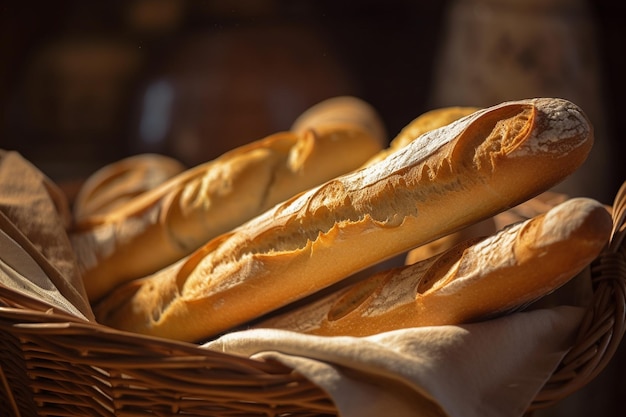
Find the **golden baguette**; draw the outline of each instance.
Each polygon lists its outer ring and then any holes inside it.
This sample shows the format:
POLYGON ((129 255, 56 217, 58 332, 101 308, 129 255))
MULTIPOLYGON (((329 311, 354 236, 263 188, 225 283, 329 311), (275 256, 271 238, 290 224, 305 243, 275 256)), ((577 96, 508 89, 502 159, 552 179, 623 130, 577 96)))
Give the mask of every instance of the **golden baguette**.
POLYGON ((392 153, 404 147, 417 138, 430 131, 442 127, 479 110, 479 108, 473 107, 456 107, 447 107, 435 109, 426 112, 417 117, 407 124, 391 141, 389 146, 381 151, 365 163, 364 166, 370 165, 383 159, 392 153))
POLYGON ((472 114, 440 129, 431 131, 385 159, 358 171, 338 177, 276 206, 232 231, 215 238, 186 258, 152 275, 120 287, 94 308, 101 323, 130 331, 189 341, 206 339, 325 288, 369 266, 472 224, 518 204, 548 189, 576 170, 585 159, 592 145, 592 128, 582 111, 573 103, 559 99, 543 98, 504 103, 472 114))
POLYGON ((557 205, 567 200, 569 196, 551 191, 547 191, 523 203, 480 222, 471 225, 466 228, 410 250, 406 255, 405 260, 405 264, 412 264, 439 254, 464 241, 477 237, 488 236, 510 224, 525 220, 543 213, 557 205))
POLYGON ((441 254, 414 264, 378 273, 360 282, 296 310, 258 323, 254 327, 277 328, 318 335, 337 336, 341 335, 362 336, 403 328, 424 326, 461 324, 486 318, 524 306, 552 292, 566 283, 596 258, 607 243, 612 229, 612 219, 605 207, 597 201, 583 198, 569 200, 534 218, 511 225, 483 240, 475 238, 461 243, 441 254))
POLYGON ((112 211, 79 219, 70 235, 81 269, 87 293, 91 301, 97 300, 121 283, 150 274, 184 257, 212 238, 237 226, 297 193, 357 168, 382 148, 386 139, 382 137, 382 122, 373 107, 356 97, 343 97, 337 109, 335 100, 319 103, 306 115, 316 120, 307 122, 307 117, 299 119, 308 126, 296 131, 280 132, 233 150, 214 160, 182 172, 152 190, 139 195, 112 211), (319 117, 316 113, 334 114, 333 108, 339 111, 350 110, 339 117, 319 117))
POLYGON ((385 126, 376 109, 363 100, 350 96, 338 96, 323 101, 310 107, 294 120, 289 130, 296 133, 303 133, 322 125, 342 125, 346 123, 359 126, 370 133, 372 136, 380 139, 381 143, 387 141, 387 134, 385 126))
POLYGON ((73 216, 75 222, 91 217, 100 216, 112 211, 137 196, 157 187, 164 182, 184 171, 185 167, 182 163, 173 158, 163 155, 147 153, 130 156, 106 165, 89 176, 81 186, 73 204, 73 216))

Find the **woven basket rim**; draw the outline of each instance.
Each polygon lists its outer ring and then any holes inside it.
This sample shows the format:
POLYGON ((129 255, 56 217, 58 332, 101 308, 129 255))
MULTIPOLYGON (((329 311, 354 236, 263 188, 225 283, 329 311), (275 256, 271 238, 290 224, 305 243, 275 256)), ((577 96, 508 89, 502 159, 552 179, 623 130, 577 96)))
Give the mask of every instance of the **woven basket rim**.
MULTIPOLYGON (((79 372, 88 374, 88 384, 92 385, 93 374, 105 369, 114 382, 86 389, 94 392, 81 392, 70 386, 67 400, 33 398, 31 404, 22 404, 26 401, 4 384, 4 389, 9 392, 8 406, 15 408, 14 415, 21 415, 19 404, 26 409, 42 402, 67 401, 69 409, 73 410, 72 395, 100 398, 88 407, 101 410, 93 414, 112 412, 109 400, 116 404, 115 391, 132 390, 118 384, 125 380, 149 380, 149 386, 143 386, 144 391, 169 392, 175 389, 195 397, 207 396, 207 385, 211 386, 209 399, 203 397, 201 403, 213 402, 224 410, 224 415, 238 415, 233 411, 243 411, 243 415, 272 415, 284 408, 288 411, 310 411, 313 415, 334 414, 334 406, 327 393, 300 374, 279 362, 258 360, 205 349, 191 343, 125 332, 56 311, 26 309, 19 306, 2 306, 0 310, 0 330, 14 335, 17 343, 31 369, 25 371, 32 374, 39 361, 52 358, 54 362, 67 362, 79 372), (147 369, 151 374, 146 378, 147 369)), ((143 406, 147 411, 166 403, 170 408, 166 414, 175 412, 180 398, 148 398, 143 406)), ((8 379, 5 368, 13 358, 3 357, 0 351, 0 386, 8 379)), ((59 391, 58 385, 49 377, 33 389, 59 391)), ((13 290, 0 286, 0 303, 10 304, 13 290)), ((57 375, 54 370, 41 369, 34 377, 41 378, 47 371, 63 384, 64 376, 57 375)), ((60 415, 92 415, 82 407, 83 414, 61 411, 60 415)), ((134 398, 129 401, 132 406, 141 401, 134 398)), ((32 383, 33 374, 26 380, 24 384, 32 383)), ((221 415, 219 410, 213 410, 210 415, 221 415)), ((119 407, 129 405, 117 399, 119 407)), ((206 415, 206 411, 198 410, 198 416, 206 415)))
POLYGON ((551 406, 584 387, 604 370, 619 347, 626 332, 626 180, 617 191, 612 207, 613 229, 608 245, 597 259, 589 265, 593 290, 593 299, 587 309, 573 346, 534 400, 530 407, 530 411, 551 406))

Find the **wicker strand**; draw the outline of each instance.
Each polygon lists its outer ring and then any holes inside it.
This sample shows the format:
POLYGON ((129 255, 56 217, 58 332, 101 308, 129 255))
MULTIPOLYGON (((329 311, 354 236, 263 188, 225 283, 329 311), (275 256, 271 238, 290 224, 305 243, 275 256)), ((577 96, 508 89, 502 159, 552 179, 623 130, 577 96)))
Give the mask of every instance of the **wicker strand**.
POLYGON ((6 400, 11 411, 14 415, 18 417, 21 415, 18 406, 12 393, 11 387, 5 374, 2 364, 0 362, 0 379, 2 383, 3 391, 6 395, 6 400))

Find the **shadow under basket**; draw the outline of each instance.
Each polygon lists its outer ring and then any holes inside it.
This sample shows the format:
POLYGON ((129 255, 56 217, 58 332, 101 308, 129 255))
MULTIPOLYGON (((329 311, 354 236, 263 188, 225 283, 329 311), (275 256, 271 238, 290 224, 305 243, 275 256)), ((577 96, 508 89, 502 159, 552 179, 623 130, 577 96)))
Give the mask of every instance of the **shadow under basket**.
MULTIPOLYGON (((0 409, 14 416, 165 416, 175 414, 190 416, 317 416, 339 414, 331 398, 322 389, 293 370, 277 362, 261 361, 207 350, 191 344, 119 331, 53 310, 47 304, 0 286, 0 409)), ((625 332, 626 280, 626 249, 623 241, 626 212, 626 182, 617 194, 613 208, 614 230, 610 243, 599 257, 588 266, 593 286, 593 299, 580 326, 575 344, 531 404, 528 411, 551 406, 583 387, 596 377, 611 360, 625 332)))

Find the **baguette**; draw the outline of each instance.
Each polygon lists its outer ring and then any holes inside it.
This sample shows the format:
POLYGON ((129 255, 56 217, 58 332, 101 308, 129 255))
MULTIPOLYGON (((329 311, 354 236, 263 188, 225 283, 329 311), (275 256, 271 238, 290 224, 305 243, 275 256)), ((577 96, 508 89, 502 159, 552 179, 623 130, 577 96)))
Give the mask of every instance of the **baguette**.
POLYGON ((383 159, 392 153, 406 146, 415 139, 432 130, 442 127, 479 110, 479 108, 473 107, 447 107, 435 109, 426 112, 417 117, 407 124, 391 141, 388 147, 382 150, 363 165, 365 166, 370 165, 383 159))
POLYGON ((296 133, 303 133, 311 129, 314 129, 321 125, 341 125, 347 123, 359 126, 371 133, 372 136, 378 138, 383 142, 387 142, 387 133, 383 122, 375 109, 366 102, 351 96, 339 96, 330 98, 312 106, 295 119, 289 130, 296 133))
POLYGON ((436 256, 411 265, 380 272, 360 282, 296 310, 258 323, 254 327, 277 328, 311 334, 330 336, 364 336, 403 328, 438 325, 457 325, 490 318, 525 306, 559 288, 579 273, 598 256, 607 243, 612 229, 612 218, 604 206, 595 200, 575 197, 532 219, 513 224, 484 239, 476 238, 465 241, 436 256))
MULTIPOLYGON (((344 97, 341 103, 341 109, 349 108, 351 112, 340 118, 319 117, 304 128, 296 131, 280 132, 231 151, 214 160, 183 172, 153 189, 135 197, 113 211, 80 219, 70 233, 72 244, 76 251, 87 293, 93 303, 121 283, 150 274, 184 257, 215 236, 228 231, 293 195, 358 167, 383 148, 382 121, 370 105, 355 97, 344 97)), ((318 112, 333 113, 334 101, 319 103, 308 116, 315 117, 318 112)))
POLYGON ((568 199, 566 195, 551 191, 547 191, 512 208, 487 219, 469 226, 457 232, 448 235, 424 245, 418 246, 407 253, 405 259, 405 264, 412 264, 439 254, 464 241, 477 237, 488 236, 503 228, 508 225, 534 217, 545 212, 568 199))
POLYGON ((185 166, 175 159, 164 155, 154 154, 140 154, 127 157, 107 165, 99 169, 87 178, 80 188, 78 193, 73 203, 73 216, 75 222, 91 217, 100 216, 113 211, 128 201, 156 187, 185 170, 185 166))
POLYGON ((97 319, 107 325, 135 332, 188 341, 204 340, 323 289, 361 270, 514 206, 548 189, 575 171, 585 159, 593 143, 591 124, 579 108, 566 100, 543 98, 503 103, 474 113, 440 129, 431 131, 382 161, 332 180, 281 203, 236 229, 215 238, 186 258, 154 274, 127 284, 114 291, 95 307, 97 319))

